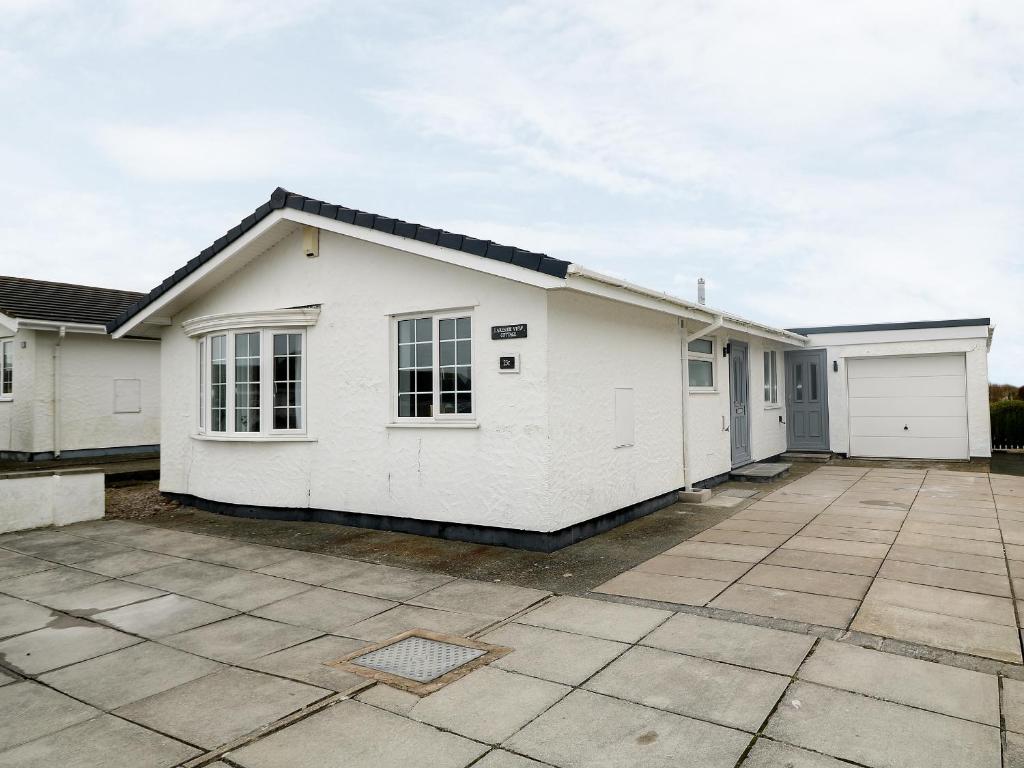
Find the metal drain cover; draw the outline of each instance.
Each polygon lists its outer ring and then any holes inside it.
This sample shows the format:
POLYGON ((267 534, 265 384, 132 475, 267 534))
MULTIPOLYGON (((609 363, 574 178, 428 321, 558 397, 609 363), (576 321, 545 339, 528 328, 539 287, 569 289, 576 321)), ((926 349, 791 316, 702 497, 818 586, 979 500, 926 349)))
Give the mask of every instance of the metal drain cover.
POLYGON ((484 655, 487 651, 413 635, 360 656, 351 659, 350 663, 423 683, 429 682, 467 663, 484 655))

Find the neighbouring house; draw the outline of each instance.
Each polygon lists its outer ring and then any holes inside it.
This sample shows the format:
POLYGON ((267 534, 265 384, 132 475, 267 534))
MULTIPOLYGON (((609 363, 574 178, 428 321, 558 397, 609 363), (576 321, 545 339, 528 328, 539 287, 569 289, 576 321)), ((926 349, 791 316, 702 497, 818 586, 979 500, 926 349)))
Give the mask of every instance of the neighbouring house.
POLYGON ((988 455, 987 424, 977 423, 978 402, 986 403, 988 320, 837 331, 833 329, 784 330, 654 291, 540 254, 322 202, 277 188, 269 200, 107 326, 114 338, 159 334, 163 342, 161 490, 206 509, 248 516, 322 520, 550 550, 673 502, 684 486, 714 483, 737 467, 792 450, 959 458, 988 455), (944 419, 963 419, 961 443, 955 426, 937 426, 944 419))
POLYGON ((160 354, 158 337, 143 338, 133 334, 114 340, 106 329, 106 324, 144 295, 134 292, 21 278, 0 276, 0 460, 41 460, 159 451, 160 407, 160 354))

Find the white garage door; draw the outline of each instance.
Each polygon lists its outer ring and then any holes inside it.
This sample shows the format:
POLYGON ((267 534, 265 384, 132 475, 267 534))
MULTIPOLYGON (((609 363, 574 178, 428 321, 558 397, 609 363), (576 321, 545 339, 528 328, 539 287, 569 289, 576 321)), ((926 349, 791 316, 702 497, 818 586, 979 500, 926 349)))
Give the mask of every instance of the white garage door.
POLYGON ((850 424, 850 455, 872 457, 968 459, 969 455, 966 396, 965 355, 882 356, 847 360, 850 424))

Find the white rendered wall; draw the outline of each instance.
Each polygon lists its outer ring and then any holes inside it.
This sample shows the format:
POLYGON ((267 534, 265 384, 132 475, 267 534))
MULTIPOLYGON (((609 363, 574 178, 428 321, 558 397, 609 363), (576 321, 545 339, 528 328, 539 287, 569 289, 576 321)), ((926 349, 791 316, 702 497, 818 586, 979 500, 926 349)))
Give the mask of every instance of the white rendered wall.
POLYGON ((289 236, 173 318, 163 337, 163 436, 161 456, 161 489, 227 502, 303 508, 308 507, 535 530, 557 530, 561 518, 550 513, 547 490, 548 439, 546 326, 547 300, 544 290, 328 232, 321 233, 319 258, 305 258, 299 233, 289 236), (319 323, 307 330, 308 433, 316 442, 225 442, 196 439, 196 342, 183 333, 180 322, 203 315, 282 308, 321 303, 319 323), (389 427, 391 402, 391 315, 472 307, 474 346, 474 376, 478 429, 448 429, 436 427, 389 427), (527 339, 490 341, 490 325, 528 323, 527 339), (499 374, 498 355, 521 354, 521 374, 499 374))
POLYGON ((846 359, 856 357, 957 353, 965 353, 969 448, 971 457, 989 457, 991 453, 991 437, 988 395, 988 328, 983 326, 893 331, 882 331, 811 335, 809 348, 825 348, 827 357, 830 448, 833 452, 848 453, 850 443, 846 359), (838 372, 833 371, 833 360, 838 363, 838 372))
POLYGON ((555 528, 583 521, 677 489, 684 486, 681 429, 681 401, 680 330, 676 317, 595 297, 564 291, 549 292, 549 427, 551 443, 548 502, 555 528), (632 389, 633 445, 617 446, 615 427, 615 389, 632 389))
POLYGON ((63 472, 43 473, 26 472, 0 475, 0 533, 53 525, 62 526, 81 521, 100 519, 105 514, 104 475, 102 471, 72 470, 63 472))

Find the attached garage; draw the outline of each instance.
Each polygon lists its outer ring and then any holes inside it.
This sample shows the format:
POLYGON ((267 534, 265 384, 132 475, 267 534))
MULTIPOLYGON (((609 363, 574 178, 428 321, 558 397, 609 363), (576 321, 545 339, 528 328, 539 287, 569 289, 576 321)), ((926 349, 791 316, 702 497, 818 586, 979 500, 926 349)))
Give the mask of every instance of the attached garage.
POLYGON ((864 457, 898 457, 932 459, 969 459, 965 354, 934 355, 855 358, 847 360, 849 411, 850 455, 864 457))
POLYGON ((993 332, 988 318, 789 329, 808 337, 808 346, 795 355, 810 355, 816 349, 825 359, 829 442, 823 449, 853 457, 962 460, 991 456, 987 359, 993 332))

